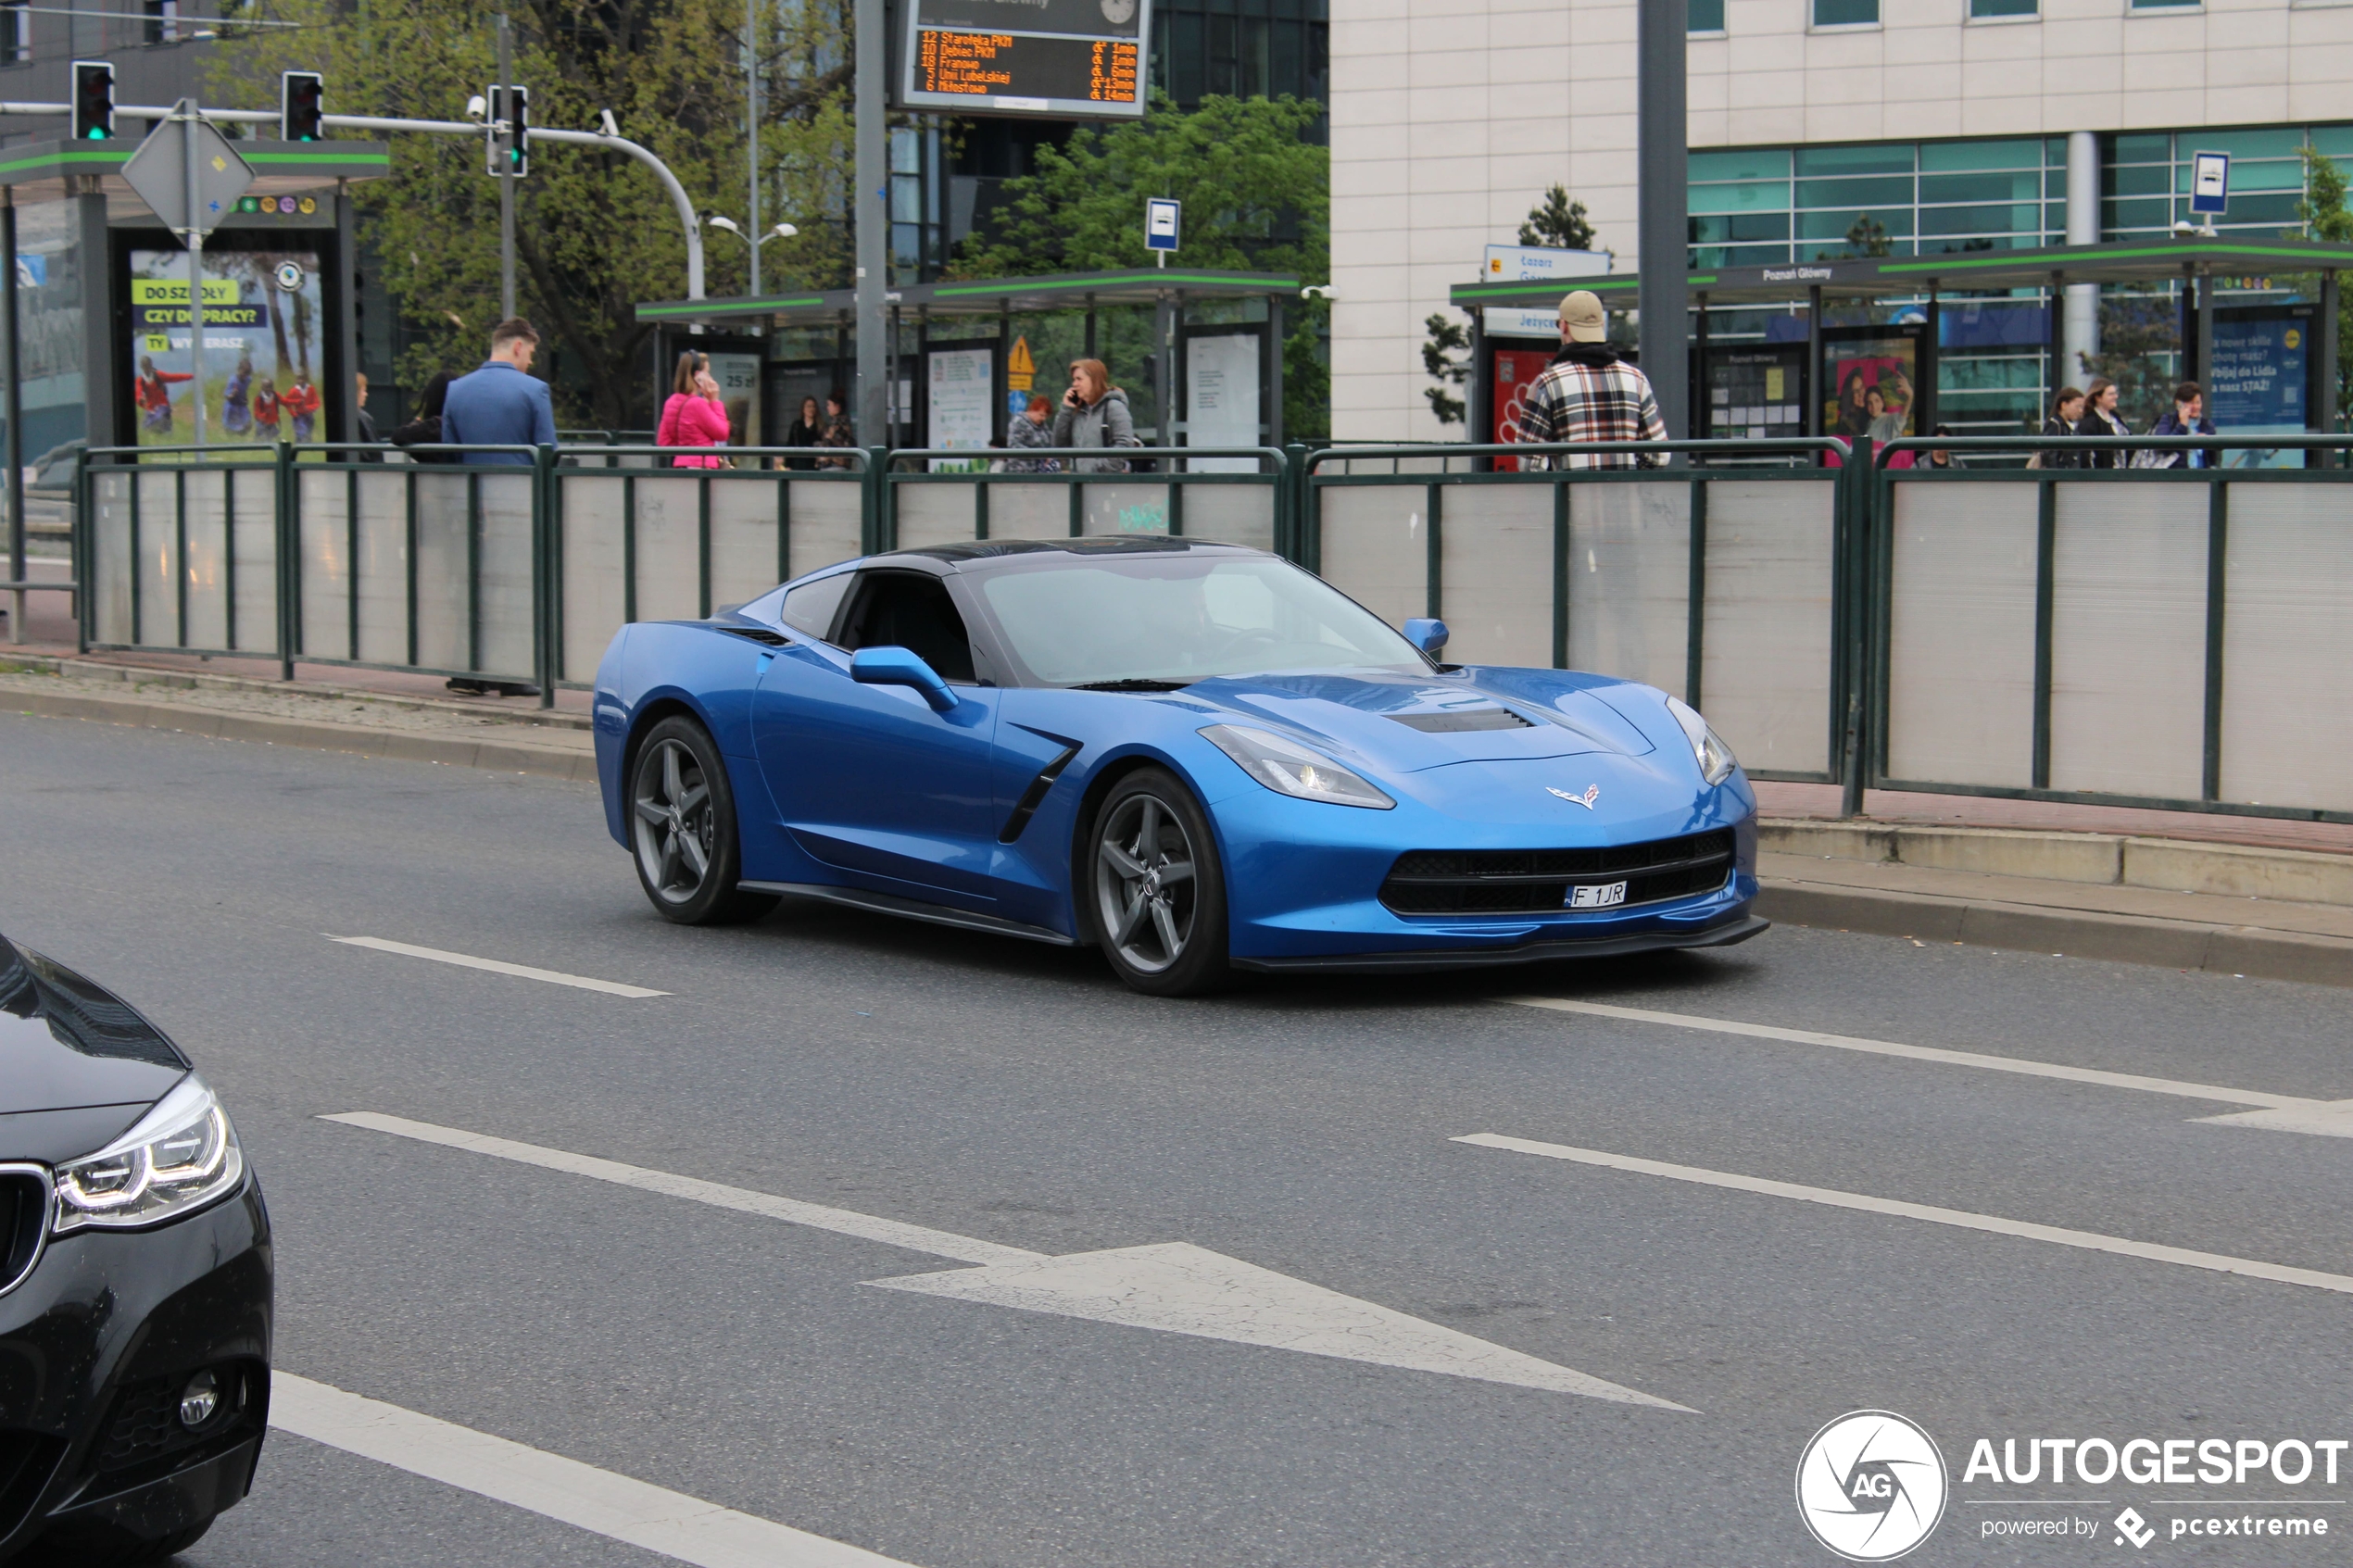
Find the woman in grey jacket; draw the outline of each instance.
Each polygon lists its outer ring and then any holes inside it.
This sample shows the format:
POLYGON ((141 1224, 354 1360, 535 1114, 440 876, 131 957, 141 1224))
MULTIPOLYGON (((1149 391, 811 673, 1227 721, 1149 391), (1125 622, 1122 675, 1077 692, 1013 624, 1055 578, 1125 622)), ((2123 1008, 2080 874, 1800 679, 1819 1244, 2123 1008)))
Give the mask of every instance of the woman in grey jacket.
MULTIPOLYGON (((1099 359, 1086 358, 1071 363, 1071 384, 1054 420, 1053 445, 1060 447, 1094 448, 1139 445, 1124 391, 1110 384, 1108 368, 1099 359)), ((1083 458, 1073 461, 1074 471, 1094 473, 1123 473, 1128 471, 1126 461, 1116 458, 1083 458)))

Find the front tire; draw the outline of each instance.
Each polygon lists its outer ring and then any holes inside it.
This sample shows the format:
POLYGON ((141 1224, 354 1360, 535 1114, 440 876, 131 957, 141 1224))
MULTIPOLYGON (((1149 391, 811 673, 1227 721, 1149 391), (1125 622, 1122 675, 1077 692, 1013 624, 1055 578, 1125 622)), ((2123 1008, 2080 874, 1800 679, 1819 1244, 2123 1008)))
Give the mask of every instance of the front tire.
POLYGON ((1103 800, 1086 842, 1088 850, 1076 879, 1101 948, 1118 978, 1134 990, 1154 996, 1198 995, 1219 988, 1229 981, 1227 921, 1222 872, 1209 822, 1189 789, 1166 770, 1146 767, 1123 778, 1103 800))
POLYGON ((710 733, 690 717, 673 716, 661 721, 647 734, 632 766, 627 795, 634 861, 647 897, 662 917, 677 923, 704 924, 756 918, 774 909, 778 900, 774 895, 745 894, 736 888, 742 871, 736 810, 725 765, 710 733))

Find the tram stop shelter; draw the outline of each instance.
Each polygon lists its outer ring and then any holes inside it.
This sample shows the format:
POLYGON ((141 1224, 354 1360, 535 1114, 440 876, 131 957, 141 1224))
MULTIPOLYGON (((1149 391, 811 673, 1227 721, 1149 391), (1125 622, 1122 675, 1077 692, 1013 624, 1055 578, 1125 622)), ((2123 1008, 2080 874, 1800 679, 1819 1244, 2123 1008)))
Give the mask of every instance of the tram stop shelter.
MULTIPOLYGON (((1106 360, 1115 384, 1127 382, 1138 434, 1149 445, 1233 447, 1283 445, 1285 302, 1300 297, 1297 278, 1272 274, 1171 267, 895 286, 887 291, 892 394, 884 444, 895 447, 1003 447, 1007 428, 1036 390, 1059 403, 1068 360, 1083 357, 1106 360)), ((846 290, 638 305, 636 319, 660 325, 655 407, 667 393, 676 353, 689 347, 710 354, 728 404, 736 445, 780 445, 802 398, 849 388, 856 359, 855 291, 846 290)))
MULTIPOLYGON (((2065 290, 2077 285, 2179 285, 2179 378, 2206 385, 2208 415, 2234 429, 2328 432, 2334 414, 2342 274, 2353 270, 2353 245, 2189 235, 2154 241, 1815 261, 1692 271, 1686 280, 1696 310, 1689 367, 1693 437, 1782 438, 1843 433, 1867 405, 1870 385, 1899 374, 1908 383, 1903 433, 1930 433, 1936 426, 1937 357, 1946 307, 2042 290, 2043 388, 2082 383, 2079 370, 2061 367, 2065 290), (1789 339, 1709 344, 1711 307, 1791 307, 1789 339), (1896 320, 1831 326, 1826 322, 1825 304, 1918 301, 1896 320), (2273 286, 2284 278, 2318 280, 2292 301, 2218 307, 2217 289, 2273 286)), ((1471 426, 1478 440, 1504 440, 1516 395, 1559 344, 1547 321, 1567 292, 1590 289, 1613 311, 1637 307, 1640 274, 1453 285, 1449 303, 1472 315, 1475 356, 1471 426)))

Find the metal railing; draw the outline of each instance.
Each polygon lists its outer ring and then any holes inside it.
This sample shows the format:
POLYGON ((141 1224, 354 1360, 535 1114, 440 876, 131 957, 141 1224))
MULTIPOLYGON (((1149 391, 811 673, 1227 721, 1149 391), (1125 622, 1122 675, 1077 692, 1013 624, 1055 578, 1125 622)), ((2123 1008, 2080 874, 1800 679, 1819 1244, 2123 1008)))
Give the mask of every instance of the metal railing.
POLYGON ((1842 783, 1854 773, 1860 712, 1852 694, 1862 653, 1856 597, 1864 533, 1853 518, 1857 470, 1851 467, 1556 469, 1479 472, 1485 459, 1597 454, 1768 457, 1809 464, 1849 455, 1846 443, 1836 439, 1324 449, 1302 466, 1302 563, 1393 623, 1414 615, 1447 621, 1450 660, 1580 669, 1645 682, 1701 705, 1755 776, 1842 783))
POLYGON ((724 449, 734 468, 649 467, 694 451, 648 447, 418 449, 425 458, 501 457, 494 463, 363 464, 352 447, 94 450, 82 469, 73 576, 85 646, 239 655, 380 668, 555 688, 586 684, 616 628, 634 620, 701 617, 818 567, 864 553, 968 540, 1169 533, 1270 548, 1311 569, 1390 621, 1429 614, 1450 622, 1453 660, 1574 668, 1653 684, 1700 705, 1757 777, 1839 783, 1852 812, 1868 787, 2353 821, 2353 475, 2350 468, 2108 470, 1904 466, 1925 449, 2013 462, 2026 451, 2345 451, 2353 438, 2267 435, 2171 438, 1909 438, 1858 462, 1837 439, 1553 447, 1453 445, 988 452, 986 460, 1119 457, 1151 470, 1113 474, 935 469, 984 458, 974 450, 831 448, 826 470, 754 465, 814 458, 809 448, 724 449), (1670 454, 1675 468, 1493 471, 1497 458, 1604 452, 1670 454))
POLYGON ((1873 465, 1869 781, 1871 787, 2334 821, 2353 819, 2353 470, 2338 466, 2072 469, 1894 467, 1898 456, 1945 448, 1966 462, 1972 454, 2130 452, 2208 454, 2250 449, 2330 455, 2353 445, 2346 435, 2224 435, 2214 437, 1912 438, 1887 444, 1873 465))

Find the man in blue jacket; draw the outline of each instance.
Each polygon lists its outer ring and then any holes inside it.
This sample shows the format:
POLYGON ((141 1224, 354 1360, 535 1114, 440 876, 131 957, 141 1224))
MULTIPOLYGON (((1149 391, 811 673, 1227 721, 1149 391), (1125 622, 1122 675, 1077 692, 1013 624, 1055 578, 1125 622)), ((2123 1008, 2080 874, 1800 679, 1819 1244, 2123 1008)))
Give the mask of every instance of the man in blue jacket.
MULTIPOLYGON (((554 445, 557 439, 548 384, 528 374, 539 337, 530 321, 518 317, 502 321, 492 332, 489 358, 480 369, 449 383, 443 413, 442 442, 453 445, 554 445)), ((463 458, 467 463, 527 465, 532 459, 520 453, 472 453, 463 458)))
MULTIPOLYGON (((2217 434, 2215 423, 2203 417, 2203 394, 2198 383, 2184 381, 2174 387, 2172 394, 2173 409, 2160 418, 2148 433, 2154 435, 2217 434)), ((2184 452, 2179 451, 2164 454, 2158 466, 2167 468, 2205 468, 2217 466, 2217 456, 2211 448, 2184 452)))

